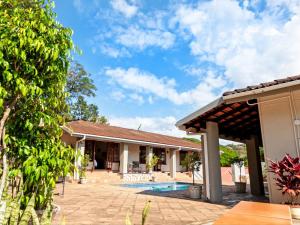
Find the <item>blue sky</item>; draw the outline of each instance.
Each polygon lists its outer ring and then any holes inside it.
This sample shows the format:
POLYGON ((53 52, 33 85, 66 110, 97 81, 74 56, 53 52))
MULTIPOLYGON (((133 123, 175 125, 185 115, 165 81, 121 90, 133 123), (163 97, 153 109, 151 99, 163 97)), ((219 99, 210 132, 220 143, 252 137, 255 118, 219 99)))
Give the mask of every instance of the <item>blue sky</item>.
POLYGON ((144 0, 55 0, 58 19, 63 25, 74 30, 73 41, 82 50, 83 54, 74 56, 77 61, 82 64, 92 76, 98 89, 97 96, 88 100, 98 105, 101 113, 107 117, 111 124, 125 127, 136 128, 142 123, 141 129, 156 132, 174 135, 184 135, 174 125, 176 121, 203 106, 216 98, 226 90, 240 87, 291 75, 300 74, 300 1, 276 0, 233 1, 225 0, 206 1, 144 0))

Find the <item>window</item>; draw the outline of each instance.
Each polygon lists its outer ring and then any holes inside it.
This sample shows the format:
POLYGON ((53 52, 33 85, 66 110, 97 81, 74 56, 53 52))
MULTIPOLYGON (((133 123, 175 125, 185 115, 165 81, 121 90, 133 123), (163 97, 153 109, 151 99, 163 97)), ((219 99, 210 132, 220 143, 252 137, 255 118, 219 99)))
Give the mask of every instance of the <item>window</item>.
POLYGON ((164 165, 166 165, 166 153, 165 149, 161 149, 161 157, 160 155, 161 163, 164 165))
POLYGON ((93 154, 95 142, 93 141, 87 141, 89 140, 85 141, 85 154, 88 154, 90 158, 90 160, 91 162, 93 158, 93 154))
POLYGON ((167 165, 166 164, 166 153, 165 149, 161 148, 153 148, 153 153, 157 156, 158 156, 160 160, 159 159, 159 164, 167 165))
POLYGON ((184 164, 182 163, 184 160, 187 154, 187 152, 185 151, 181 151, 179 152, 180 156, 179 154, 180 160, 180 165, 184 164))
POLYGON ((119 162, 120 161, 120 157, 119 152, 120 154, 119 145, 117 145, 113 150, 113 162, 119 162))
POLYGON ((146 164, 146 146, 140 146, 139 157, 139 163, 142 164, 146 164))

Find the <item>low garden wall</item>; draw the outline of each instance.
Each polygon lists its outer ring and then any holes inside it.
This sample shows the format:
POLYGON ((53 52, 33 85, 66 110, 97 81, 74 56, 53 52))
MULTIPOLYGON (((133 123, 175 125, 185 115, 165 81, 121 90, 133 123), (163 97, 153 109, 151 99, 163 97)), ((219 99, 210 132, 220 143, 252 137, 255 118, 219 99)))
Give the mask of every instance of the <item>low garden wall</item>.
POLYGON ((145 173, 126 173, 128 174, 123 174, 122 177, 124 182, 146 182, 150 180, 151 180, 152 177, 151 174, 145 173))

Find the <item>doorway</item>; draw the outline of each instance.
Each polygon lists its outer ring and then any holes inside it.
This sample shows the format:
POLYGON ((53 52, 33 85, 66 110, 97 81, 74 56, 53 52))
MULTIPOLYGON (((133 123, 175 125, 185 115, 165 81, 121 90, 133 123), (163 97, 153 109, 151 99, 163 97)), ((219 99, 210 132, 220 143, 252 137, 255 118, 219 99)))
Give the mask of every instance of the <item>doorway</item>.
POLYGON ((153 154, 159 157, 158 163, 154 166, 153 170, 156 171, 161 171, 161 169, 162 165, 166 165, 166 150, 163 148, 153 148, 153 154))
POLYGON ((119 144, 115 143, 108 142, 92 141, 88 140, 87 142, 86 140, 85 150, 85 154, 88 154, 90 157, 90 161, 93 165, 93 169, 97 169, 118 170, 119 160, 119 144))

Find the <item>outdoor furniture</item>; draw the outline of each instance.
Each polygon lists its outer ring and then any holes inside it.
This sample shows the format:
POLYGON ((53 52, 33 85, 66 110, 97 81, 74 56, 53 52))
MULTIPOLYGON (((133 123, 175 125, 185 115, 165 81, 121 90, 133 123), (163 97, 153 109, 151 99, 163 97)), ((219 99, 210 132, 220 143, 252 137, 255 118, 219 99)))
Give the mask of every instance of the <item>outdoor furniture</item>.
POLYGON ((89 162, 87 168, 86 167, 87 171, 93 171, 94 167, 94 166, 93 162, 89 162))
POLYGON ((140 173, 141 172, 140 167, 140 165, 138 161, 133 161, 132 164, 132 172, 135 173, 140 173))
POLYGON ((291 225, 292 221, 290 212, 290 208, 288 205, 274 204, 267 203, 251 202, 241 201, 235 206, 222 216, 218 220, 214 222, 214 225, 229 225, 227 224, 236 225, 265 225, 269 224, 276 225, 291 225))

